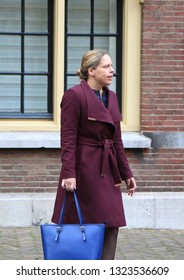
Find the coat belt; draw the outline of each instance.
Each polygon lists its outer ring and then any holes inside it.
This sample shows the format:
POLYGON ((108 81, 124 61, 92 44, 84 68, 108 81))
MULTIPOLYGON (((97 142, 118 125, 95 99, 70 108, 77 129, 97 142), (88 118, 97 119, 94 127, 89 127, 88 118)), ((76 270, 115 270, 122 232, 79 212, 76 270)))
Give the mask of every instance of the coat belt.
POLYGON ((118 167, 117 165, 115 152, 114 143, 112 139, 106 139, 102 141, 96 141, 96 140, 85 137, 79 137, 77 141, 77 144, 82 145, 100 147, 98 148, 102 148, 102 156, 101 169, 100 174, 102 178, 106 178, 107 168, 110 160, 110 167, 112 171, 112 175, 114 179, 115 186, 119 186, 123 183, 122 182, 118 167))

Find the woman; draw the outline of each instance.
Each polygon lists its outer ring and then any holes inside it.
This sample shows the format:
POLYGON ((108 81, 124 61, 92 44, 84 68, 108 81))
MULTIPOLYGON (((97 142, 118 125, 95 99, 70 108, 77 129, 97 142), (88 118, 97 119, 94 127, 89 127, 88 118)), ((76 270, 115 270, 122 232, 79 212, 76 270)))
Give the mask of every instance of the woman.
POLYGON ((64 95, 61 104, 61 155, 62 165, 52 221, 58 223, 60 211, 65 191, 71 192, 68 195, 66 208, 65 223, 78 223, 78 220, 72 193, 75 189, 79 200, 85 223, 106 223, 104 244, 102 256, 102 260, 114 260, 118 233, 118 228, 126 225, 120 187, 123 181, 125 181, 129 195, 133 195, 136 188, 136 183, 128 164, 121 138, 120 122, 121 120, 116 94, 108 88, 112 81, 114 71, 111 59, 107 51, 99 50, 91 50, 84 54, 81 63, 81 68, 77 71, 77 75, 81 78, 81 83, 67 90, 64 95))

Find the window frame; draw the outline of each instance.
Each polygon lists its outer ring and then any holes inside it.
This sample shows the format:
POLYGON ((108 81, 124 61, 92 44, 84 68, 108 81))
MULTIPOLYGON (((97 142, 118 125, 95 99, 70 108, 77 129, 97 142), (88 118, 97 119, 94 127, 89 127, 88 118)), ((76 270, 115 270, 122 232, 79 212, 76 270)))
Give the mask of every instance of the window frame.
POLYGON ((5 76, 3 75, 12 76, 20 76, 20 101, 19 99, 20 107, 20 112, 0 112, 0 119, 52 119, 53 115, 53 107, 52 92, 53 84, 52 86, 53 74, 53 56, 52 58, 53 50, 53 4, 51 1, 47 0, 47 12, 48 22, 47 26, 48 30, 47 32, 29 32, 25 31, 25 0, 21 0, 20 6, 21 10, 20 14, 21 16, 21 30, 17 32, 0 32, 0 36, 20 36, 20 40, 21 44, 20 49, 21 55, 21 59, 20 63, 21 67, 20 71, 0 71, 0 75, 5 76), (47 112, 41 113, 42 112, 26 113, 25 110, 25 105, 24 101, 25 97, 25 77, 29 76, 43 76, 47 77, 47 112), (25 42, 26 38, 33 36, 38 37, 42 37, 44 36, 48 38, 47 60, 48 62, 47 67, 47 71, 42 72, 38 71, 33 72, 25 71, 25 64, 24 60, 25 56, 25 42))
POLYGON ((124 14, 123 17, 123 46, 124 44, 123 53, 123 72, 122 76, 123 86, 122 90, 123 92, 123 96, 121 105, 123 109, 123 118, 121 123, 121 127, 122 131, 133 132, 140 132, 140 98, 141 92, 140 88, 141 70, 141 19, 142 13, 141 13, 143 1, 139 0, 124 0, 123 7, 124 14))
MULTIPOLYGON (((140 67, 141 45, 141 7, 140 0, 124 0, 123 7, 124 16, 122 20, 123 28, 123 42, 124 46, 123 57, 123 74, 122 72, 123 90, 124 94, 120 105, 123 109, 123 120, 121 123, 121 127, 123 131, 132 132, 140 132, 140 67)), ((64 35, 65 27, 65 0, 54 0, 54 35, 53 42, 54 49, 53 78, 53 120, 15 120, 17 119, 12 120, 8 119, 4 120, 0 120, 0 131, 46 131, 51 133, 60 131, 60 104, 62 96, 64 92, 64 71, 65 51, 64 53, 65 39, 64 35)))

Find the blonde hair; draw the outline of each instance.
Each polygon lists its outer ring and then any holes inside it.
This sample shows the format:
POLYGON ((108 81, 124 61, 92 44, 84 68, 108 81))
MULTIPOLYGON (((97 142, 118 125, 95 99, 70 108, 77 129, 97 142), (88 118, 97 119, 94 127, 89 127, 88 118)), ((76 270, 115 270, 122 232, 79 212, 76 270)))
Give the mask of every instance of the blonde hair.
POLYGON ((106 54, 110 55, 108 54, 110 53, 106 50, 96 49, 88 51, 83 55, 81 62, 81 68, 80 68, 76 71, 77 77, 78 75, 80 79, 88 80, 88 69, 90 68, 94 69, 98 66, 100 62, 102 57, 106 54))

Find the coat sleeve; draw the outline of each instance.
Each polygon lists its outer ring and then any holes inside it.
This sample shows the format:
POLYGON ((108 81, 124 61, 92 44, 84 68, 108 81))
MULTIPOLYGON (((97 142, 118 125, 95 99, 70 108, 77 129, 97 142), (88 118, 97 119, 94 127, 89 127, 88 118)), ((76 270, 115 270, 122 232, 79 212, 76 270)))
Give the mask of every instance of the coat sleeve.
POLYGON ((124 147, 121 135, 121 131, 120 122, 122 118, 121 119, 121 114, 120 114, 118 102, 116 94, 114 94, 113 97, 113 105, 111 114, 113 115, 114 122, 115 126, 114 145, 116 152, 118 168, 120 173, 121 179, 124 180, 131 178, 133 175, 128 163, 128 162, 124 148, 124 147))
POLYGON ((114 141, 115 151, 116 149, 117 162, 119 170, 122 180, 126 180, 132 177, 133 177, 133 175, 128 163, 127 157, 125 152, 124 147, 121 136, 121 133, 120 122, 116 122, 115 125, 116 130, 115 135, 114 141))
POLYGON ((79 100, 73 90, 69 89, 70 90, 66 91, 63 97, 61 104, 61 160, 62 164, 61 171, 61 177, 62 179, 71 178, 76 178, 76 145, 78 129, 79 125, 80 111, 80 105, 79 100))

